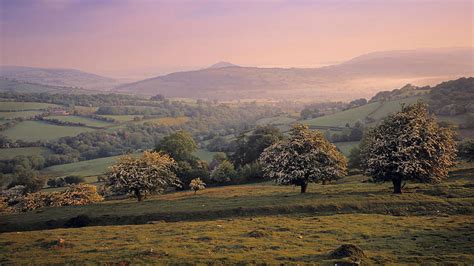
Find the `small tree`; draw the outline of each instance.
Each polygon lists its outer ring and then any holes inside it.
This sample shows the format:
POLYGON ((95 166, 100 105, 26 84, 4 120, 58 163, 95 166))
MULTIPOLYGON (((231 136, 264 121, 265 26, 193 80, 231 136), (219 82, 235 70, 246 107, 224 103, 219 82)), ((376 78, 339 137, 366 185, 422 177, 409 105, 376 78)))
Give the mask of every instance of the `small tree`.
POLYGON ((65 183, 70 184, 68 185, 77 184, 84 183, 85 181, 84 177, 71 175, 72 176, 66 176, 64 179, 65 183))
POLYGON ((191 189, 195 192, 193 193, 196 194, 198 190, 201 190, 205 188, 206 184, 199 178, 194 178, 196 179, 192 179, 189 185, 190 189, 191 189))
POLYGON ((410 106, 402 106, 402 110, 385 118, 381 124, 367 132, 361 144, 361 164, 364 171, 376 181, 392 181, 394 186, 394 193, 401 194, 402 182, 408 180, 423 182, 439 182, 447 176, 449 167, 453 165, 456 150, 452 130, 442 127, 429 115, 425 104, 419 102, 410 106))
POLYGON ((229 183, 235 177, 237 173, 232 163, 226 160, 223 160, 211 173, 210 179, 215 182, 220 184, 229 183))
POLYGON ((160 141, 155 150, 159 152, 163 152, 170 155, 174 160, 179 161, 185 160, 194 159, 192 154, 197 150, 197 145, 193 138, 191 134, 185 131, 179 131, 165 137, 160 141))
POLYGON ((156 192, 160 192, 171 186, 175 186, 180 187, 180 183, 173 171, 176 165, 173 159, 166 155, 155 152, 145 152, 141 158, 137 158, 127 155, 120 158, 118 163, 111 167, 107 175, 108 175, 107 186, 109 186, 112 191, 130 194, 137 198, 138 201, 142 201, 143 197, 148 194, 156 192))
POLYGON ((467 140, 459 144, 458 149, 459 150, 458 155, 460 159, 462 159, 466 160, 470 162, 474 161, 474 140, 470 139, 472 140, 467 140))
POLYGON ((360 148, 358 147, 354 147, 350 150, 349 154, 348 159, 348 167, 352 169, 359 169, 360 167, 361 162, 360 153, 360 148))
POLYGON ((261 155, 259 160, 262 165, 264 174, 267 177, 273 179, 278 183, 284 185, 297 185, 301 187, 301 193, 305 193, 307 188, 308 183, 312 182, 316 183, 320 182, 325 183, 340 178, 346 174, 347 163, 345 158, 337 149, 334 145, 327 141, 321 132, 311 130, 305 125, 295 125, 291 131, 291 137, 287 140, 281 141, 267 148, 261 155))

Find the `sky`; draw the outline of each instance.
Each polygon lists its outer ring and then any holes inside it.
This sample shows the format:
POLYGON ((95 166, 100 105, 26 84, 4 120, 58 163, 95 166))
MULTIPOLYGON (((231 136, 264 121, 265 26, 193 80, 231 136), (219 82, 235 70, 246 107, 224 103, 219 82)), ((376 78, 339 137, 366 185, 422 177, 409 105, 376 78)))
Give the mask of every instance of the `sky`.
POLYGON ((313 67, 341 62, 360 55, 375 51, 446 47, 473 47, 474 0, 461 1, 457 0, 434 1, 420 0, 325 1, 275 0, 214 0, 210 1, 200 0, 100 0, 0 0, 0 64, 55 68, 73 68, 115 77, 127 77, 150 76, 176 71, 202 68, 220 61, 228 61, 242 66, 313 67))

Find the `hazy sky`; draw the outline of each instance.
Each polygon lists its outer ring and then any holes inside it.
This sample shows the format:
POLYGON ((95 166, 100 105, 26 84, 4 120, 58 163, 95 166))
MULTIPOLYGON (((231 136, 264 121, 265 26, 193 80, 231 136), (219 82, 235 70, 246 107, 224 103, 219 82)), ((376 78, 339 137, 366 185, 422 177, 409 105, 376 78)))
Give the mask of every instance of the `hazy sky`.
POLYGON ((0 0, 1 65, 16 65, 75 68, 113 76, 147 74, 203 67, 222 60, 245 66, 313 66, 341 61, 372 51, 436 47, 473 46, 473 1, 446 0, 442 1, 375 0, 371 1, 296 1, 245 1, 229 0, 200 1, 168 0, 164 1, 138 0, 105 0, 101 1, 83 0, 0 0))

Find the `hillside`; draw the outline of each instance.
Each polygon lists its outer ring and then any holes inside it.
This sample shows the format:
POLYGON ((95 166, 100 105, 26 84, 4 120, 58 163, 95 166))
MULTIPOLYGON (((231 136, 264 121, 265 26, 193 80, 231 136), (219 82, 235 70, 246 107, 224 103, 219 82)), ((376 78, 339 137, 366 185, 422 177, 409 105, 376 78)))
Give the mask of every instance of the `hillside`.
POLYGON ((320 101, 335 100, 350 100, 356 98, 371 96, 378 91, 400 87, 409 82, 419 86, 424 85, 432 85, 445 80, 473 74, 474 68, 472 60, 474 53, 474 48, 460 48, 458 49, 433 49, 379 52, 363 55, 341 64, 320 68, 268 68, 227 66, 217 68, 213 67, 195 71, 179 72, 119 86, 113 90, 121 92, 132 92, 147 95, 163 94, 168 97, 184 97, 218 99, 316 99, 320 101))
POLYGON ((0 77, 0 92, 5 92, 28 93, 55 93, 78 94, 91 94, 102 93, 99 91, 91 90, 80 88, 64 86, 59 86, 47 85, 29 82, 16 80, 3 77, 0 77))
POLYGON ((98 90, 109 90, 114 86, 118 85, 117 81, 113 79, 73 69, 62 69, 40 68, 17 66, 0 66, 0 77, 31 83, 56 86, 75 87, 98 90))
POLYGON ((452 170, 449 178, 444 184, 407 184, 405 194, 397 195, 390 194, 390 184, 366 183, 367 177, 358 175, 347 177, 326 186, 311 184, 308 193, 301 194, 286 186, 278 186, 267 183, 209 188, 196 194, 190 191, 151 196, 146 201, 139 203, 132 200, 113 200, 90 205, 49 208, 27 213, 1 215, 0 224, 1 262, 7 264, 14 262, 23 264, 60 263, 66 258, 74 264, 100 262, 105 260, 112 264, 148 263, 155 264, 211 264, 217 261, 223 264, 259 264, 264 262, 274 264, 311 263, 318 262, 332 265, 342 260, 329 254, 342 244, 355 244, 366 253, 361 259, 363 264, 389 264, 394 262, 408 264, 448 262, 472 264, 473 206, 471 201, 473 190, 472 182, 473 164, 464 164, 452 170), (81 228, 61 228, 73 226, 66 223, 79 215, 88 216, 81 228), (57 245, 58 239, 62 239, 65 245, 57 245))

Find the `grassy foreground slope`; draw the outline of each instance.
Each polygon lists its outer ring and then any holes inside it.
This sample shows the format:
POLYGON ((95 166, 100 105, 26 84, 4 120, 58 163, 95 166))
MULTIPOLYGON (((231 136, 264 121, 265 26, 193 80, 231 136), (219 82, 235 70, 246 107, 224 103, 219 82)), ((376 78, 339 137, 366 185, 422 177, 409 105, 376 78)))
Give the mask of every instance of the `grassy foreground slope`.
POLYGON ((110 201, 94 205, 48 208, 29 213, 4 215, 0 216, 0 230, 13 232, 0 234, 0 263, 31 264, 72 262, 77 263, 95 263, 99 262, 122 263, 216 263, 279 263, 315 262, 334 263, 340 261, 329 256, 330 252, 343 244, 355 244, 363 249, 367 258, 362 258, 362 263, 474 263, 472 240, 474 236, 474 164, 465 164, 453 170, 448 181, 439 185, 409 184, 402 195, 392 195, 388 184, 375 184, 362 182, 368 178, 361 176, 349 176, 331 185, 312 185, 305 196, 292 188, 263 184, 209 188, 195 195, 191 192, 180 192, 151 197, 141 203, 130 200, 110 201), (23 230, 54 228, 80 213, 91 217, 91 225, 103 225, 90 227, 17 232, 23 230), (65 243, 58 245, 58 239, 63 239, 65 243))
POLYGON ((169 223, 163 222, 154 224, 79 228, 0 234, 0 263, 29 264, 80 263, 109 262, 114 264, 143 263, 197 263, 226 264, 270 263, 274 264, 303 262, 310 263, 321 262, 333 264, 340 261, 329 257, 330 252, 342 244, 347 243, 355 244, 363 249, 367 258, 361 262, 378 264, 386 263, 474 263, 471 240, 474 236, 472 216, 459 215, 447 217, 433 216, 392 216, 372 214, 338 214, 330 216, 302 215, 272 216, 226 220, 169 223), (65 239, 65 246, 54 246, 57 239, 65 239))

